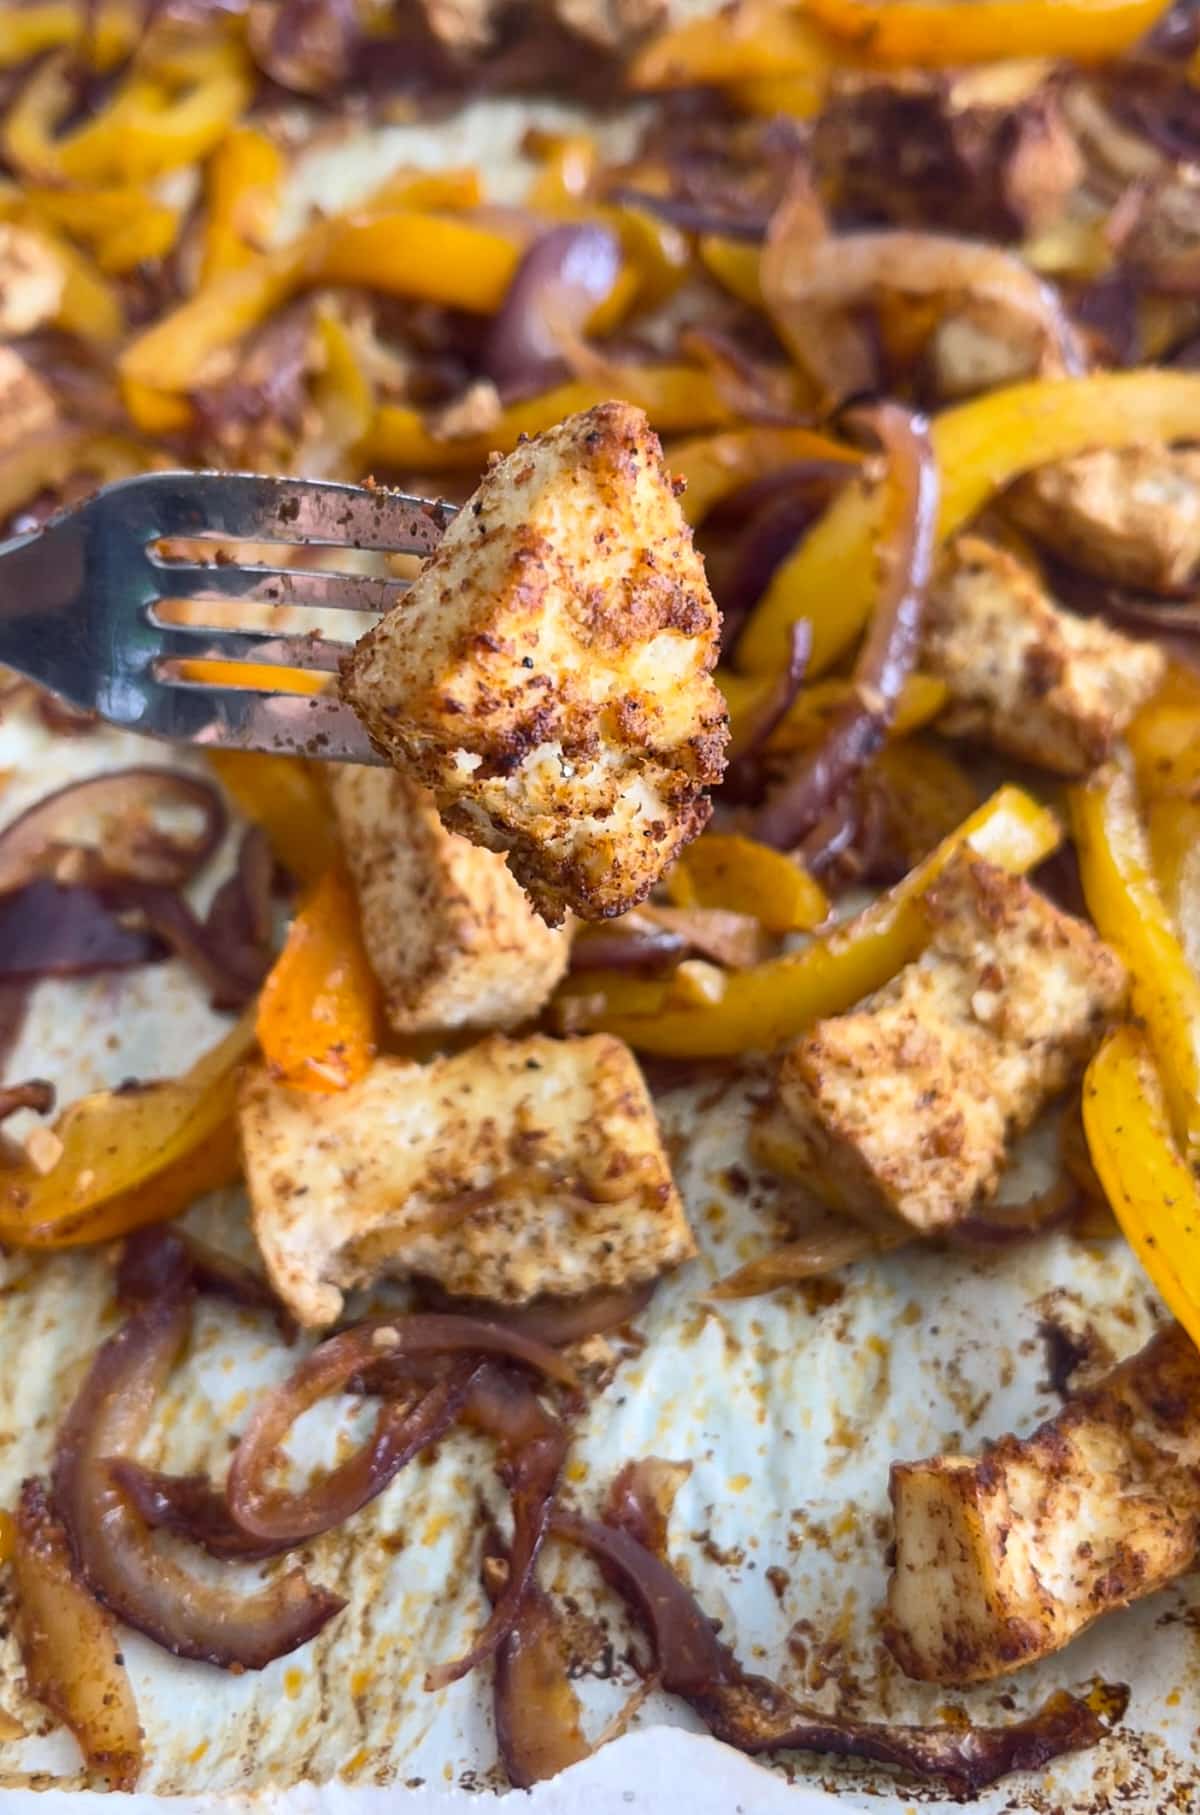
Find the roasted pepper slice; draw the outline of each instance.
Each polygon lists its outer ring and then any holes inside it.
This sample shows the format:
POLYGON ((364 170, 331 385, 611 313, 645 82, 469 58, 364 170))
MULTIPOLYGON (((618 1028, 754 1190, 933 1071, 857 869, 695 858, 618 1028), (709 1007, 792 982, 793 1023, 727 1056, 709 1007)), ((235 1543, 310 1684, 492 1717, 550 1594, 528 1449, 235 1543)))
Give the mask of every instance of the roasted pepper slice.
POLYGON ((1161 1077, 1144 1035, 1131 1025, 1112 1031, 1088 1067, 1083 1090, 1083 1119, 1091 1160, 1117 1221, 1159 1292, 1195 1342, 1200 1345, 1200 1188, 1173 1141, 1161 1077))
POLYGON ((238 1176, 239 1160, 233 1115, 237 1068, 254 1046, 253 1015, 248 1014, 180 1079, 95 1093, 69 1105, 53 1128, 63 1150, 53 1169, 43 1174, 27 1162, 0 1175, 0 1240, 18 1246, 57 1248, 112 1240, 146 1224, 174 1216, 200 1194, 232 1182, 238 1176))
POLYGON ((1130 49, 1167 9, 1167 0, 969 0, 964 4, 946 4, 944 0, 803 0, 808 18, 873 67, 945 67, 1004 59, 1014 56, 1063 58, 1085 63, 1114 59, 1130 49))
POLYGON ((328 1093, 346 1088, 366 1075, 377 1048, 378 988, 363 947, 356 900, 350 879, 340 864, 331 868, 309 893, 290 928, 287 941, 260 994, 256 1027, 262 1053, 278 1079, 296 1088, 328 1093))
MULTIPOLYGON (((945 412, 932 423, 931 435, 941 477, 939 536, 948 540, 995 493, 1027 470, 1095 448, 1193 439, 1200 416, 1200 376, 1188 372, 1144 370, 1073 378, 1037 380, 1000 389, 945 412)), ((823 673, 859 637, 874 604, 876 544, 882 516, 882 492, 856 482, 846 487, 776 575, 738 642, 738 666, 748 671, 779 671, 786 661, 792 623, 805 617, 813 628, 808 673, 823 673)))
POLYGON ((1129 968, 1134 1008, 1144 1023, 1161 1074, 1176 1138, 1189 1163, 1200 1161, 1200 982, 1189 966, 1153 877, 1145 828, 1141 820, 1133 778, 1123 766, 1113 762, 1069 790, 1070 813, 1088 909, 1100 933, 1118 950, 1129 968))
POLYGON ((729 494, 792 463, 815 461, 845 464, 848 476, 861 462, 859 451, 809 429, 760 426, 675 443, 668 453, 672 472, 687 481, 681 504, 690 525, 701 523, 710 511, 729 494))
POLYGON ((378 412, 363 449, 365 461, 400 470, 438 471, 480 467, 490 451, 511 452, 522 436, 539 434, 567 416, 618 396, 642 406, 660 433, 680 432, 727 423, 731 413, 711 375, 688 365, 629 366, 613 384, 577 379, 506 408, 493 428, 477 436, 449 439, 431 434, 420 411, 401 405, 383 405, 378 412))
POLYGON ((313 885, 331 868, 338 856, 338 842, 331 806, 323 782, 314 767, 299 757, 271 756, 215 749, 206 752, 211 766, 241 812, 261 827, 278 862, 298 881, 313 885))
MULTIPOLYGON (((892 977, 922 951, 928 934, 922 898, 953 856, 967 844, 984 858, 1017 874, 1030 870, 1057 846, 1062 832, 1053 814, 1016 787, 1003 786, 893 889, 852 920, 819 937, 802 950, 726 976, 719 1000, 694 1008, 663 1007, 668 992, 664 985, 657 1004, 635 1015, 578 1013, 576 1021, 612 1032, 642 1050, 670 1056, 731 1056, 747 1050, 768 1050, 826 1016, 841 1013, 892 977)), ((603 993, 602 975, 593 972, 592 985, 603 993)))
POLYGON ((237 125, 231 129, 210 158, 206 180, 207 203, 200 273, 202 287, 230 270, 237 269, 266 247, 277 219, 288 162, 279 144, 268 134, 253 126, 237 125))
POLYGON ((797 74, 822 78, 838 58, 825 34, 795 7, 777 4, 777 0, 741 0, 741 4, 683 22, 650 42, 633 60, 629 77, 632 88, 658 90, 701 85, 722 86, 748 79, 797 74))
POLYGON ((761 308, 763 304, 760 276, 760 249, 755 245, 717 235, 703 235, 699 242, 699 251, 702 262, 714 278, 736 298, 751 307, 761 308))
POLYGON ((75 0, 26 0, 25 4, 6 7, 0 39, 0 69, 16 69, 51 51, 71 47, 78 53, 86 49, 90 66, 99 70, 108 69, 130 51, 144 26, 140 8, 122 2, 85 8, 75 0))
MULTIPOLYGON (((780 752, 810 748, 822 733, 831 717, 849 696, 851 682, 831 679, 804 688, 769 740, 769 748, 780 752)), ((931 723, 942 711, 949 697, 947 684, 938 677, 916 670, 905 682, 888 732, 893 739, 905 736, 931 723)))
POLYGON ((688 847, 667 876, 667 890, 673 904, 720 909, 755 916, 768 931, 781 934, 796 931, 810 931, 824 922, 829 910, 828 900, 819 884, 795 861, 783 853, 747 837, 709 833, 688 847))

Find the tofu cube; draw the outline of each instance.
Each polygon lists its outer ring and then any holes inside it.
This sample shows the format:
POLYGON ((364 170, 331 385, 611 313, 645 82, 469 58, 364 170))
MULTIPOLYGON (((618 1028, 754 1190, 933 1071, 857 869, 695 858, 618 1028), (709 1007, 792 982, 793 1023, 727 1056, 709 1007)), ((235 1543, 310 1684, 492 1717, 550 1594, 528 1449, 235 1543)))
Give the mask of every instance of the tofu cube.
POLYGON ((1091 1390, 1070 1399, 1059 1414, 1025 1439, 1007 1435, 975 1459, 953 1454, 892 1466, 890 1484, 895 1530, 895 1559, 889 1585, 885 1638, 902 1669, 916 1679, 956 1685, 989 1680, 1058 1650, 1100 1616, 1149 1594, 1195 1566, 1200 1534, 1200 1355, 1179 1325, 1170 1325, 1091 1390))
POLYGON ((1030 1126, 1047 1100, 1065 1087, 1096 1047, 1107 1019, 1122 1003, 1126 983, 1122 964, 1086 924, 1060 911, 1029 885, 967 852, 951 865, 926 899, 932 939, 923 955, 851 1013, 821 1021, 784 1051, 779 1062, 775 1101, 754 1138, 761 1161, 795 1179, 806 1198, 888 1232, 899 1221, 925 1236, 947 1229, 994 1194, 1002 1174, 1008 1140, 1030 1126))
POLYGON ((545 1294, 572 1296, 597 1288, 640 1284, 693 1256, 694 1245, 665 1153, 651 1100, 631 1051, 620 1041, 604 1034, 564 1040, 538 1036, 512 1041, 496 1034, 464 1052, 423 1065, 401 1058, 378 1058, 362 1082, 323 1096, 289 1089, 258 1064, 246 1073, 240 1090, 239 1119, 253 1227, 271 1283, 301 1325, 320 1329, 339 1318, 346 1290, 385 1278, 426 1276, 451 1293, 514 1305, 545 1294))
POLYGON ((1200 564, 1200 450, 1135 446, 1094 451, 1037 469, 1008 489, 1004 504, 1014 521, 1047 547, 1082 570, 1112 582, 1164 592, 1188 584, 1200 564))
POLYGON ((1128 638, 1096 618, 1079 618, 1057 605, 1032 570, 1007 551, 977 537, 964 536, 951 549, 930 596, 922 661, 948 685, 951 703, 938 721, 942 732, 986 741, 1001 751, 1065 775, 1082 775, 1105 759, 1135 713, 1162 683, 1167 657, 1157 645, 1128 638))
POLYGON ((432 792, 447 827, 507 856, 510 866, 548 923, 559 924, 568 908, 593 921, 620 914, 643 899, 685 843, 702 830, 711 809, 704 790, 722 777, 727 729, 725 704, 709 672, 716 662, 719 618, 655 436, 640 409, 614 401, 575 416, 494 463, 403 601, 361 640, 343 668, 342 689, 382 755, 432 792))
POLYGON ((0 222, 0 337, 18 337, 32 333, 51 322, 59 310, 64 284, 63 266, 51 247, 41 237, 13 224, 0 222))
POLYGON ((498 855, 444 829, 431 797, 409 778, 393 770, 345 766, 333 771, 331 790, 343 846, 358 898, 367 954, 381 986, 389 1024, 400 1034, 424 1034, 459 1028, 508 1028, 536 1017, 563 974, 569 958, 571 930, 548 928, 498 855))

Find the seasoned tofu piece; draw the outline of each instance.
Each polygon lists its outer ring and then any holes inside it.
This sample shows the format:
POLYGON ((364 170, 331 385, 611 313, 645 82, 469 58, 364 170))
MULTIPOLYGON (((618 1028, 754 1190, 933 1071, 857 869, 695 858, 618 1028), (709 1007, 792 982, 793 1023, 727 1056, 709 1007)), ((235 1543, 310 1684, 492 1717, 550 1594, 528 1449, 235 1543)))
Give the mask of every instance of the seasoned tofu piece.
POLYGON ((929 387, 939 400, 947 402, 966 398, 997 387, 1036 377, 1063 377, 1067 364, 1038 316, 1013 309, 1008 303, 985 297, 959 303, 939 320, 926 343, 924 362, 929 387))
POLYGON ((12 347, 0 346, 0 454, 14 450, 28 439, 43 434, 53 426, 56 418, 56 406, 52 392, 42 379, 12 347))
POLYGON ((395 1031, 409 1035, 463 1027, 508 1028, 536 1016, 563 974, 569 958, 571 931, 546 927, 500 857, 445 829, 427 792, 397 771, 347 766, 333 771, 332 794, 342 843, 357 893, 367 954, 382 988, 388 1020, 395 1031))
POLYGON ((956 1685, 991 1679, 1058 1650, 1101 1615, 1149 1594, 1195 1566, 1200 1534, 1200 1356, 1181 1327, 1173 1323, 1094 1388, 1070 1399, 1059 1414, 1025 1439, 1007 1435, 976 1459, 952 1454, 892 1466, 890 1484, 895 1530, 895 1559, 888 1591, 887 1643, 903 1670, 913 1678, 956 1685))
POLYGON ((342 689, 383 756, 433 792, 446 825, 488 848, 507 852, 510 866, 548 923, 559 924, 568 908, 593 921, 617 915, 642 900, 678 852, 706 823, 711 807, 704 790, 722 777, 727 728, 724 702, 709 672, 716 660, 719 619, 656 438, 640 409, 613 401, 573 417, 491 466, 474 498, 461 509, 405 599, 359 642, 343 671, 342 689))
POLYGON ((341 1315, 344 1291, 386 1277, 426 1276, 451 1293, 509 1303, 645 1282, 692 1256, 694 1245, 664 1150, 651 1099, 632 1054, 622 1042, 605 1034, 562 1040, 537 1036, 515 1041, 496 1035, 455 1056, 425 1064, 380 1057, 360 1084, 321 1096, 281 1086, 261 1064, 244 1075, 239 1118, 254 1232, 273 1286, 301 1324, 319 1329, 341 1315))
POLYGON ((896 1218, 923 1235, 949 1228, 996 1192, 1010 1138, 1030 1126, 1047 1100, 1063 1088, 1090 1056, 1126 989, 1122 963, 1086 924, 1062 912, 1028 884, 966 852, 951 865, 926 899, 932 939, 923 955, 851 1013, 821 1021, 784 1051, 779 1062, 776 1099, 755 1134, 759 1159, 797 1181, 805 1197, 884 1231, 895 1230, 896 1218))
POLYGON ((951 549, 930 595, 923 661, 949 688, 950 704, 939 720, 940 731, 986 741, 1000 750, 1065 775, 1083 775, 1104 759, 1139 707, 1156 689, 1165 674, 1166 656, 1157 645, 1128 638, 1096 618, 1081 618, 1063 609, 1046 591, 1034 572, 1010 553, 977 537, 963 536, 951 549))
POLYGON ((11 223, 0 223, 0 337, 16 337, 32 333, 52 321, 60 306, 64 280, 62 265, 42 239, 11 223))
POLYGON ((1007 490, 1004 503, 1014 520, 1044 545, 1078 567, 1101 578, 1135 587, 1168 591, 1188 583, 1200 563, 1200 450, 1136 446, 1094 451, 1035 470, 1007 490))

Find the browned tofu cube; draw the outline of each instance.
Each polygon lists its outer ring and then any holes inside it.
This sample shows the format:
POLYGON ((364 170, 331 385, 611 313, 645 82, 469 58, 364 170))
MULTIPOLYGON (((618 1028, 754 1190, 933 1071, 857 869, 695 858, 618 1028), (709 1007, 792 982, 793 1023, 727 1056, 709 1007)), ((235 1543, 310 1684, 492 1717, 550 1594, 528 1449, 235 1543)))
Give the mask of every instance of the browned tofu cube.
POLYGON ((0 453, 17 449, 26 439, 44 434, 56 421, 56 406, 50 387, 12 347, 0 346, 0 453))
POLYGON ((64 269, 51 248, 41 237, 11 223, 0 223, 0 336, 17 337, 32 333, 52 321, 59 309, 64 285, 64 269))
POLYGON ((1095 451, 1037 469, 1008 490, 1004 505, 1014 520, 1047 547, 1087 573, 1134 587, 1169 591, 1190 581, 1200 564, 1200 450, 1136 446, 1095 451))
POLYGON ((539 1035, 512 1041, 497 1034, 454 1056, 423 1065, 401 1058, 378 1058, 360 1083, 327 1096, 294 1090, 273 1080, 263 1064, 249 1069, 241 1085, 239 1119, 254 1232, 273 1286, 301 1325, 321 1328, 341 1315, 344 1291, 384 1278, 428 1277, 451 1293, 513 1304, 546 1294, 571 1297, 598 1288, 641 1284, 692 1256, 695 1247, 673 1179, 649 1094, 633 1055, 621 1041, 603 1034, 556 1041, 539 1035))
POLYGON ((1025 1439, 1007 1435, 976 1459, 952 1454, 892 1466, 890 1487, 894 1513, 895 1559, 888 1592, 887 1643, 905 1672, 918 1679, 956 1685, 988 1680, 1056 1651, 1100 1616, 1153 1592, 1194 1566, 1200 1537, 1200 1356, 1182 1328, 1172 1324, 1093 1389, 1070 1398, 1059 1414, 1025 1439))
POLYGON ((1167 662, 1159 646, 1127 637, 1096 618, 1081 618, 1059 607, 1031 569, 1007 551, 974 536, 964 536, 951 549, 931 593, 922 662, 947 684, 951 702, 939 721, 940 731, 988 742, 997 749, 1065 775, 1083 775, 1105 758, 1135 713, 1161 683, 1167 662))
POLYGON ((776 1101, 755 1136, 761 1160, 795 1179, 806 1197, 887 1231, 899 1220, 923 1235, 949 1228, 996 1191, 1011 1136, 1029 1127, 1047 1100, 1066 1086, 1097 1045, 1107 1019, 1122 1002, 1126 980, 1121 962, 1085 923, 1062 912, 1023 880, 964 852, 926 898, 932 933, 926 952, 856 1010, 818 1023, 783 1052, 779 1063, 776 1101))
POLYGON ((656 438, 640 409, 610 402, 575 416, 493 465, 404 600, 362 639, 344 668, 342 690, 383 755, 433 793, 446 826, 491 849, 503 852, 544 919, 556 925, 570 908, 587 920, 617 915, 643 899, 683 845, 703 829, 711 808, 704 790, 722 777, 727 727, 724 702, 709 672, 716 661, 719 619, 656 438))
POLYGON ((357 893, 367 954, 382 988, 388 1021, 401 1034, 433 1033, 462 1027, 509 1028, 536 1016, 567 968, 571 930, 548 928, 500 857, 445 829, 429 794, 398 771, 346 766, 334 771, 331 790, 342 842, 357 893))

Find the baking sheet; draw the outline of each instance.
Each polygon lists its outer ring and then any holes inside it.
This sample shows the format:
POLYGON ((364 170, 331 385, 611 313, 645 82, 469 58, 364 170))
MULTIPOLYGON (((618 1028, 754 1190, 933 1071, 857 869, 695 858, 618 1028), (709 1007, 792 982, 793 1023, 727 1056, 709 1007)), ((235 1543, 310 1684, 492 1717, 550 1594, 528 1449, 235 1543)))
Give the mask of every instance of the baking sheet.
MULTIPOLYGON (((1056 1409, 1040 1324, 1069 1324, 1119 1359, 1142 1343, 1160 1310, 1124 1244, 1081 1244, 1058 1236, 980 1261, 916 1250, 862 1264, 831 1285, 733 1305, 707 1302, 707 1285, 771 1243, 777 1189, 748 1162, 744 1129, 754 1082, 721 1080, 663 1096, 660 1110, 702 1255, 662 1288, 640 1324, 645 1346, 614 1355, 613 1379, 579 1424, 566 1475, 572 1491, 589 1507, 625 1459, 652 1453, 693 1462, 672 1521, 672 1552, 745 1661, 830 1710, 891 1719, 933 1719, 956 1707, 978 1720, 1014 1718, 1056 1687, 1081 1688, 1095 1675, 1133 1685, 1127 1726, 1094 1752, 999 1786, 979 1808, 1079 1811, 1119 1806, 1138 1815, 1200 1797, 1193 1742, 1200 1723, 1195 1586, 1186 1583, 1104 1623, 1063 1655, 1002 1684, 958 1697, 904 1680, 880 1643, 889 1462, 1027 1429, 1056 1409)), ((311 1574, 348 1596, 348 1607, 311 1646, 259 1673, 236 1677, 172 1659, 133 1633, 122 1638, 147 1736, 143 1792, 240 1798, 322 1811, 388 1808, 453 1810, 500 1786, 486 1674, 431 1697, 421 1687, 426 1664, 457 1653, 485 1613, 477 1578, 478 1496, 494 1494, 487 1446, 461 1433, 442 1445, 433 1467, 413 1466, 349 1527, 311 1545, 311 1574)), ((899 1789, 886 1772, 795 1756, 772 1768, 749 1763, 697 1736, 694 1716, 661 1695, 643 1704, 628 1735, 532 1798, 531 1809, 776 1809, 791 1782, 837 1791, 841 1808, 898 1815, 937 1793, 899 1789)), ((0 1286, 0 1504, 12 1505, 22 1475, 47 1467, 55 1427, 96 1344, 115 1327, 110 1252, 8 1260, 0 1286)), ((225 1028, 180 966, 171 963, 138 974, 40 986, 6 1076, 51 1076, 61 1099, 132 1076, 176 1074, 225 1028)), ((226 1305, 201 1304, 191 1351, 173 1381, 143 1458, 157 1467, 221 1471, 254 1393, 295 1363, 264 1319, 226 1305)), ((403 127, 308 160, 304 193, 340 206, 399 163, 482 162, 499 196, 521 193, 513 149, 528 122, 562 123, 567 110, 496 101, 469 108, 435 133, 403 127)), ((639 1682, 628 1658, 635 1637, 585 1559, 555 1547, 542 1565, 547 1586, 571 1599, 589 1733, 599 1733, 639 1682)), ((0 797, 0 823, 67 778, 167 756, 127 734, 52 739, 32 716, 7 708, 0 726, 0 768, 15 772, 0 797)), ((0 1788, 15 1809, 20 1787, 74 1791, 82 1784, 75 1744, 25 1697, 16 1647, 6 1628, 0 1642, 0 1706, 26 1726, 26 1738, 0 1747, 0 1788)), ((232 1250, 251 1255, 241 1194, 231 1190, 194 1209, 188 1225, 232 1250)), ((298 1456, 327 1457, 346 1425, 322 1407, 300 1427, 298 1456)), ((628 120, 605 128, 628 141, 628 120)))

